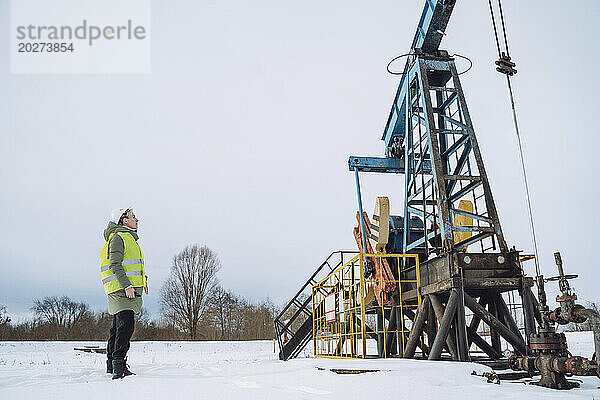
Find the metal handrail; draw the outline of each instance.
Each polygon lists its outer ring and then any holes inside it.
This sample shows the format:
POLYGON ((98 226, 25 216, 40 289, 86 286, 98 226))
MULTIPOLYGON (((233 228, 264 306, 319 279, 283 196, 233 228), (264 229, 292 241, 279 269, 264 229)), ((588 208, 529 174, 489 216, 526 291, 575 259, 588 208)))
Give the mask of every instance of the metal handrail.
MULTIPOLYGON (((383 335, 383 357, 388 357, 386 334, 397 335, 402 347, 400 351, 404 350, 406 344, 404 334, 408 331, 402 327, 391 330, 386 328, 384 316, 382 326, 374 331, 365 325, 367 311, 365 303, 367 292, 366 286, 369 281, 374 282, 373 279, 365 280, 363 270, 365 258, 386 259, 397 258, 398 278, 394 280, 394 289, 402 299, 402 284, 409 283, 417 285, 417 293, 420 283, 419 258, 417 254, 394 254, 378 253, 374 254, 360 253, 344 264, 332 270, 328 276, 315 283, 312 288, 313 320, 313 344, 315 357, 342 358, 364 358, 368 356, 366 341, 368 336, 373 336, 373 333, 383 335), (415 258, 416 279, 401 279, 400 259, 415 258), (325 297, 336 293, 335 322, 327 322, 325 315, 325 297), (350 352, 343 353, 347 338, 351 338, 350 347, 350 352), (343 304, 344 316, 342 325, 339 309, 340 300, 343 304), (356 316, 360 318, 360 331, 355 324, 356 316), (357 341, 362 341, 362 351, 358 351, 357 341), (356 298, 359 291, 360 303, 356 298), (358 271, 350 270, 358 267, 358 271)), ((411 307, 419 309, 421 305, 421 296, 417 295, 417 304, 406 304, 401 301, 397 304, 378 304, 375 308, 380 308, 380 315, 384 315, 388 311, 396 309, 400 311, 399 317, 404 322, 404 307, 411 307)), ((389 281, 380 279, 381 284, 389 281)))

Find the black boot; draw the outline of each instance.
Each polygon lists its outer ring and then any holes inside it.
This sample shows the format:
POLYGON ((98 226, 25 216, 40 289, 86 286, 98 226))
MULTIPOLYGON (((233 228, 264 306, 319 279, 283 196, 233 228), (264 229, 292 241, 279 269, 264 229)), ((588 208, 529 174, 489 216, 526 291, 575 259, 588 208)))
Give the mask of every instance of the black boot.
POLYGON ((125 366, 123 374, 125 376, 135 375, 135 373, 131 372, 129 369, 129 365, 127 363, 127 356, 125 359, 125 366))
POLYGON ((113 368, 112 359, 107 359, 107 366, 106 373, 108 373, 112 374, 113 372, 113 368))
POLYGON ((122 360, 115 359, 112 361, 113 371, 112 380, 124 378, 125 362, 126 361, 122 360))

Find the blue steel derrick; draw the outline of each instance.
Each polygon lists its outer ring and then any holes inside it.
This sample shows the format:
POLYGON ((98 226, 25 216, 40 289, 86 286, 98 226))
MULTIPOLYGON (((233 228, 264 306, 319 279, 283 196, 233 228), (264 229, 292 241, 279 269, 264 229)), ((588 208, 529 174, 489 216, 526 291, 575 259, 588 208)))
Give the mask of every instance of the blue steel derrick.
MULTIPOLYGON (((438 50, 456 1, 457 0, 427 0, 426 2, 412 43, 410 53, 413 54, 418 49, 429 54, 433 54, 438 50)), ((386 149, 390 146, 394 136, 404 137, 405 133, 404 131, 406 114, 406 108, 402 101, 404 99, 408 84, 407 75, 410 66, 414 61, 413 57, 409 57, 404 68, 404 72, 394 100, 382 139, 385 143, 386 149)))
MULTIPOLYGON (((567 374, 600 376, 598 363, 568 353, 565 334, 555 332, 554 324, 580 323, 589 318, 594 323, 596 355, 600 353, 600 314, 575 303, 576 295, 571 291, 567 280, 577 275, 564 275, 560 253, 554 254, 560 276, 546 280, 558 280, 562 295, 556 298, 561 307, 551 312, 546 302, 545 280, 536 267, 538 299, 532 294, 533 279, 525 275, 521 262, 531 259, 506 245, 483 160, 454 59, 439 47, 456 0, 427 0, 412 45, 407 60, 384 133, 385 157, 350 156, 348 164, 355 177, 360 217, 364 215, 359 178, 360 172, 402 174, 404 179, 403 215, 389 215, 389 200, 385 198, 388 212, 383 212, 378 198, 372 224, 364 216, 353 231, 362 253, 376 251, 381 254, 367 254, 367 259, 377 256, 384 260, 402 256, 414 257, 415 261, 398 259, 396 274, 372 276, 360 261, 356 274, 353 261, 344 263, 344 252, 338 252, 341 260, 334 266, 334 253, 322 264, 275 320, 281 360, 295 357, 313 334, 314 356, 345 358, 368 358, 367 339, 377 341, 377 357, 397 357, 414 358, 417 345, 421 350, 421 356, 433 360, 475 361, 491 365, 509 365, 514 371, 526 371, 528 377, 540 373, 543 378, 533 384, 556 389, 568 389, 579 385, 566 379, 567 374), (325 299, 335 292, 343 307, 339 319, 327 320, 325 299), (524 336, 504 295, 521 296, 524 336), (504 359, 501 338, 512 346, 513 356, 504 359), (479 335, 481 322, 486 324, 491 343, 479 335), (485 355, 469 352, 474 343, 485 355), (394 282, 395 277, 399 285, 384 287, 381 282, 394 282), (329 266, 329 275, 324 281, 316 277, 326 272, 329 266), (466 308, 474 315, 467 324, 466 308), (312 299, 306 297, 312 285, 312 299), (409 319, 412 323, 409 331, 405 325, 409 319), (367 326, 375 321, 375 329, 367 326)), ((509 51, 501 0, 488 0, 498 49, 497 70, 506 75, 517 136, 519 136, 510 77, 516 73, 509 51), (505 47, 502 52, 492 2, 497 4, 505 47)), ((531 229, 535 241, 530 205, 528 200, 531 229)), ((525 169, 521 162, 527 192, 525 169)))

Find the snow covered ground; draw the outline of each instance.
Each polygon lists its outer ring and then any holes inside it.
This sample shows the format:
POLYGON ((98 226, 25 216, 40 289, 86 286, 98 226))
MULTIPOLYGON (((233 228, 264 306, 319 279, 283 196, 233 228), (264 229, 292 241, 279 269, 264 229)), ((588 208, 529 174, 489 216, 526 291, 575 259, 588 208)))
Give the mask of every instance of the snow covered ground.
MULTIPOLYGON (((244 399, 369 399, 486 399, 512 399, 518 396, 523 399, 587 399, 600 398, 600 379, 593 377, 581 379, 583 387, 566 392, 552 390, 517 382, 502 381, 500 385, 486 383, 484 378, 471 375, 472 371, 485 372, 488 368, 477 364, 467 363, 433 362, 413 360, 335 360, 307 357, 284 362, 278 360, 271 341, 246 342, 133 342, 129 355, 129 364, 137 375, 113 382, 105 371, 105 355, 77 352, 72 348, 83 345, 102 344, 90 342, 0 342, 0 399, 59 399, 63 400, 124 399, 244 399), (360 369, 377 369, 381 371, 354 375, 339 375, 329 370, 333 368, 360 369)), ((593 351, 593 338, 591 332, 568 333, 570 350, 574 353, 589 357, 593 351)))

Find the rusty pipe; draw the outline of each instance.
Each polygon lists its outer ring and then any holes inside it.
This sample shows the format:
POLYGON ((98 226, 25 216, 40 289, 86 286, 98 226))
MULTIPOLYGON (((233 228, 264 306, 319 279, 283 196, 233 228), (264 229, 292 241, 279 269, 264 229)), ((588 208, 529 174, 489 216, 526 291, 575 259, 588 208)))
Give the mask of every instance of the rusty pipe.
POLYGON ((596 361, 597 362, 600 355, 600 314, 596 311, 592 309, 582 308, 576 308, 573 313, 578 317, 588 319, 590 320, 592 326, 594 337, 594 341, 596 361))
POLYGON ((578 356, 566 357, 557 357, 549 355, 534 356, 514 357, 509 358, 509 365, 512 370, 518 371, 522 370, 532 374, 543 371, 548 371, 563 374, 570 374, 578 376, 599 376, 598 365, 583 357, 578 356))

